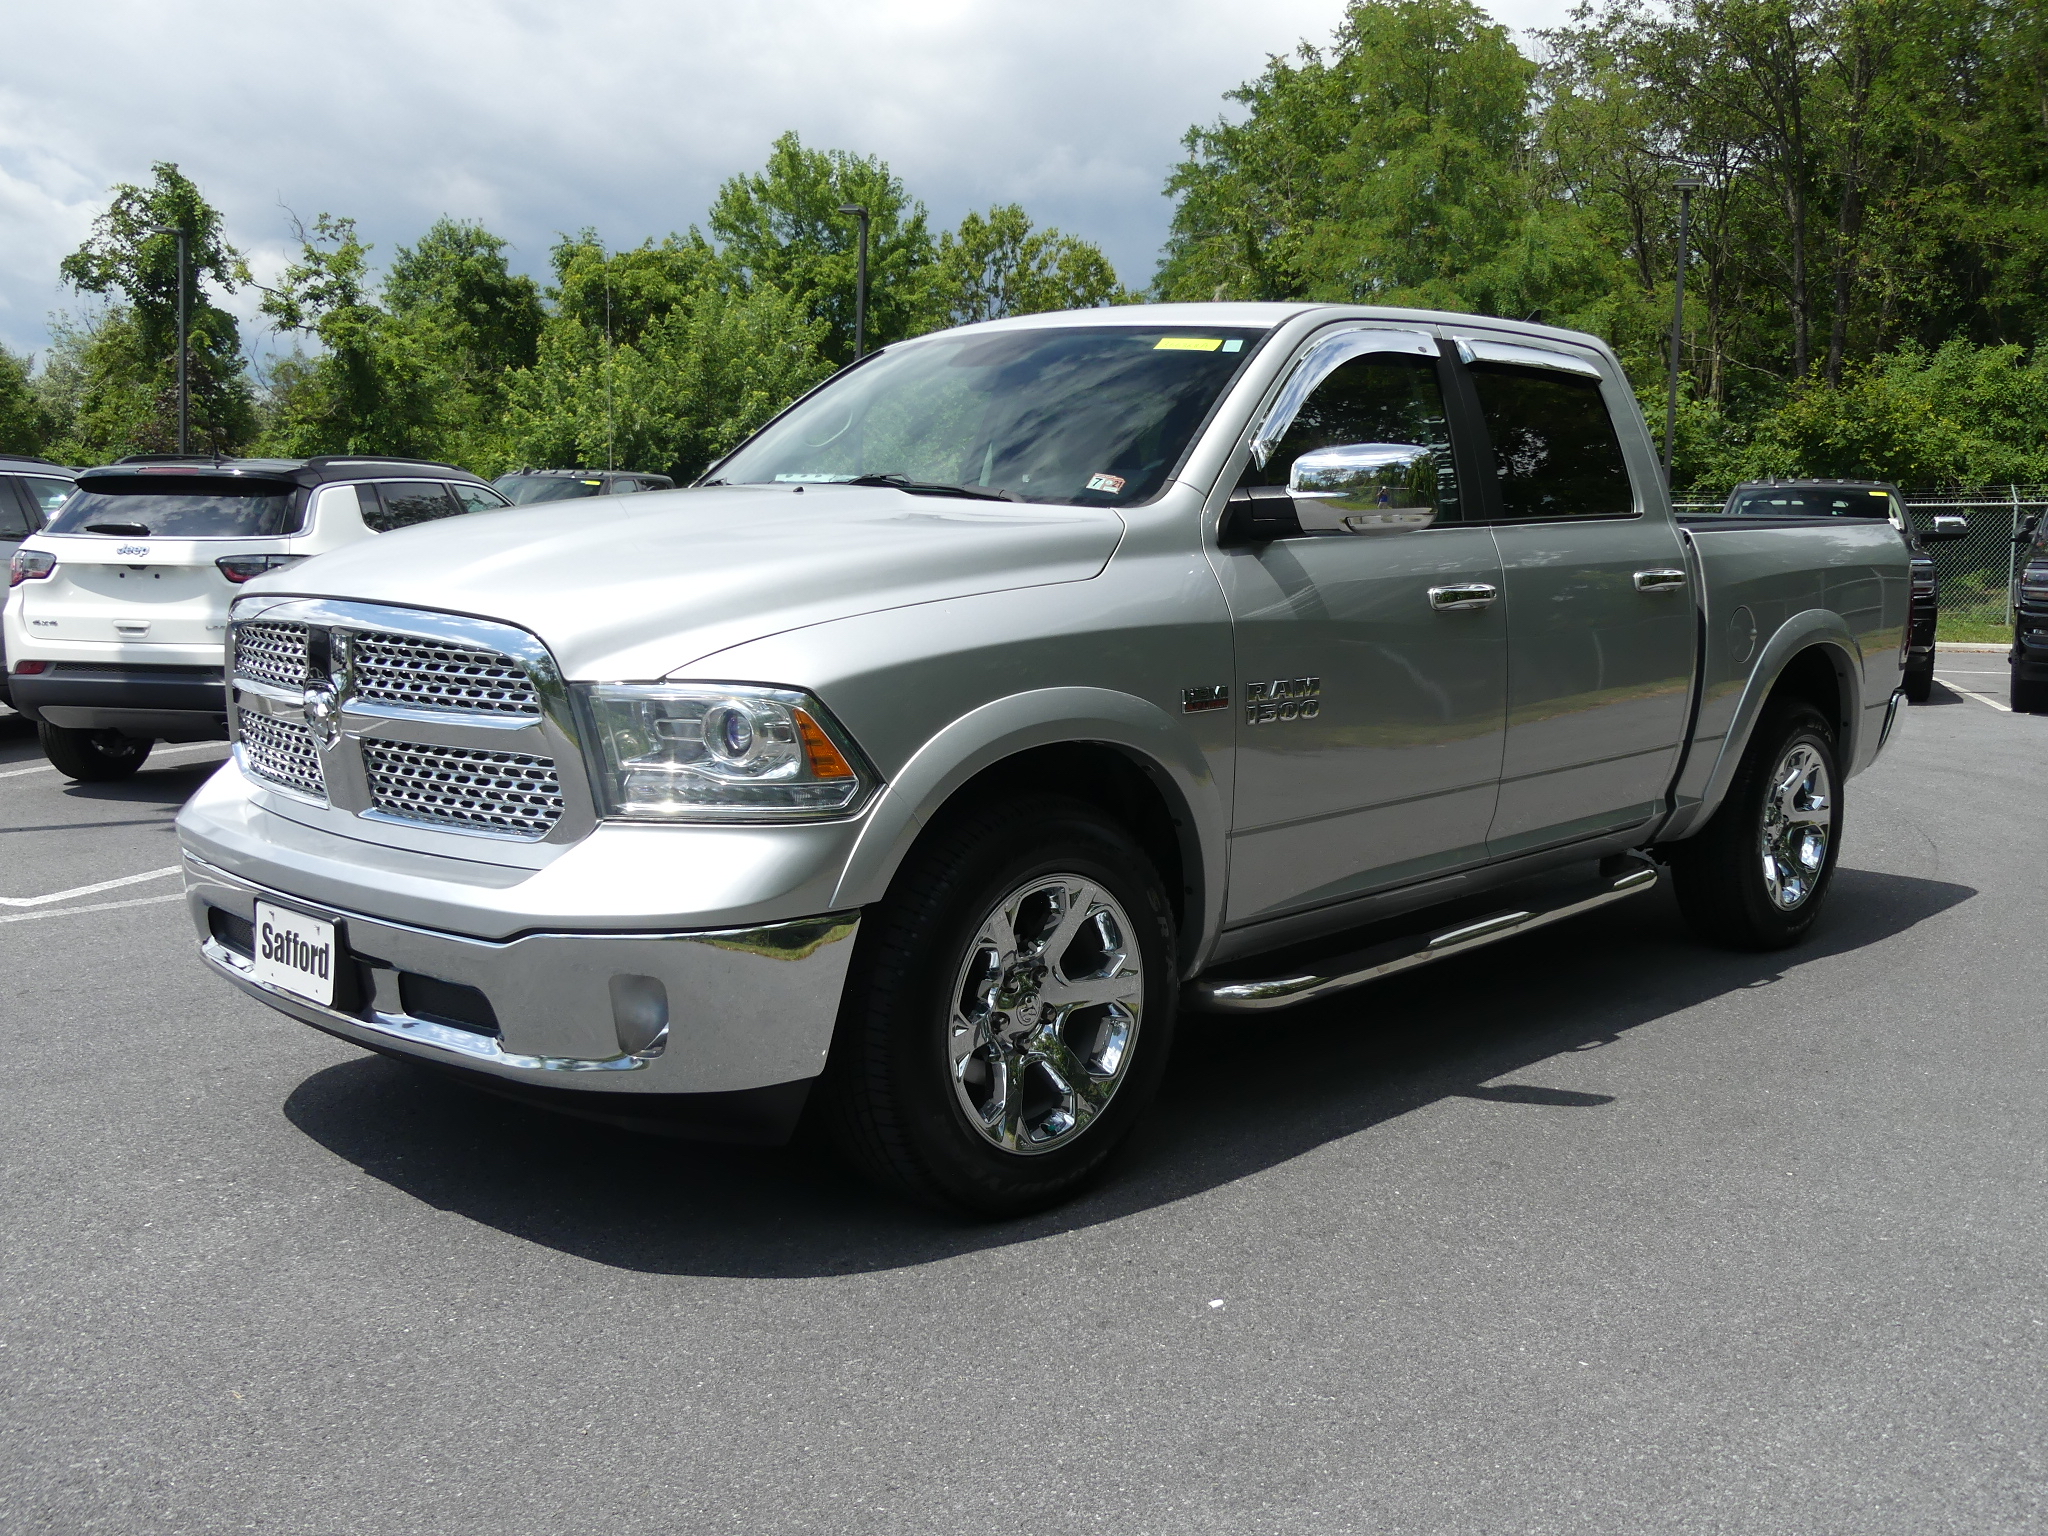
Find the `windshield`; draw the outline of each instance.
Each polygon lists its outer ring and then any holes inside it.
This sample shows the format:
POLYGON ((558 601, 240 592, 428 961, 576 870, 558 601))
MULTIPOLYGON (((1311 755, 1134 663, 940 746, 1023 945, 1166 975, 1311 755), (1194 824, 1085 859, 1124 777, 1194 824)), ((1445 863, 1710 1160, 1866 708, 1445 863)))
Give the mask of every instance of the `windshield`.
POLYGON ((935 338, 890 349, 806 399, 716 468, 711 483, 835 483, 876 477, 922 489, 954 488, 1034 502, 1127 506, 1157 495, 1220 394, 1250 355, 1261 332, 1229 329, 1193 330, 1102 326, 1039 328, 935 338))
POLYGON ((49 521, 46 531, 55 534, 100 534, 112 537, 203 538, 251 538, 279 536, 296 530, 298 493, 291 484, 239 477, 164 476, 106 478, 79 482, 78 489, 49 521))
POLYGON ((493 482, 494 487, 514 504, 520 505, 601 495, 603 488, 602 479, 549 475, 513 475, 502 476, 493 482))
POLYGON ((1883 519, 1890 514, 1890 497, 1888 491, 1866 487, 1771 487, 1737 492, 1727 510, 1731 515, 1845 517, 1883 519))

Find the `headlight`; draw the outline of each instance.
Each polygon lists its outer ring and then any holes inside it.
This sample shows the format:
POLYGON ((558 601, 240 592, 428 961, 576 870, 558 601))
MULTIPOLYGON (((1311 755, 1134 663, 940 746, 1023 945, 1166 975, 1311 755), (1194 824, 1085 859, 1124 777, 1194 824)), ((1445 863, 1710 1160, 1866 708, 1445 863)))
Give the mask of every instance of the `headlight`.
POLYGON ((602 815, 623 819, 673 821, 792 821, 843 816, 860 807, 877 782, 873 771, 829 714, 806 693, 745 685, 730 686, 594 684, 577 688, 590 729, 593 771, 602 815))

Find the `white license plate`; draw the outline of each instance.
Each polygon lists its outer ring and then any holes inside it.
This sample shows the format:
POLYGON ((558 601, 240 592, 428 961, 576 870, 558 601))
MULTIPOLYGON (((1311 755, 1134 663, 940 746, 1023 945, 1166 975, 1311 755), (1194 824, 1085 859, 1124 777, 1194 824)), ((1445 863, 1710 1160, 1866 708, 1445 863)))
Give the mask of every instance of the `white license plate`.
POLYGON ((255 906, 253 978, 320 1004, 332 1006, 335 992, 335 977, 340 961, 336 924, 258 900, 255 906))

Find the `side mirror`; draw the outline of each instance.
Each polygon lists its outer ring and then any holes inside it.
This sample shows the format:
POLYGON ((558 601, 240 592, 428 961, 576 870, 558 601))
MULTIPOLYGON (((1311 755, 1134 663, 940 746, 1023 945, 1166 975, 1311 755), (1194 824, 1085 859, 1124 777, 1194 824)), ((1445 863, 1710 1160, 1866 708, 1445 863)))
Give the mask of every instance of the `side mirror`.
POLYGON ((1951 514, 1938 514, 1934 517, 1932 527, 1922 532, 1920 536, 1923 542, 1946 542, 1964 539, 1969 536, 1970 526, 1967 517, 1951 514))
POLYGON ((1434 523, 1438 466, 1435 456, 1429 448, 1404 444, 1369 443, 1326 447, 1300 456, 1292 466, 1288 488, 1305 531, 1356 534, 1383 534, 1425 529, 1434 523))
POLYGON ((2042 520, 2043 513, 2036 513, 2022 521, 2011 542, 2015 545, 2024 544, 2032 540, 2042 520))

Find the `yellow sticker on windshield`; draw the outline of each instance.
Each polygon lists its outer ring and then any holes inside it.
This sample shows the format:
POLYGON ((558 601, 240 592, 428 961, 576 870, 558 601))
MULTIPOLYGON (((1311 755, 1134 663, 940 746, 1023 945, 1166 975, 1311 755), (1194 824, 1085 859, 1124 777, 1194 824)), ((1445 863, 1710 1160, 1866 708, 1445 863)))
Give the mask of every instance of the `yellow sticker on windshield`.
POLYGON ((1218 351, 1222 344, 1222 338, 1182 337, 1163 337, 1156 342, 1154 350, 1182 350, 1208 352, 1218 351))

